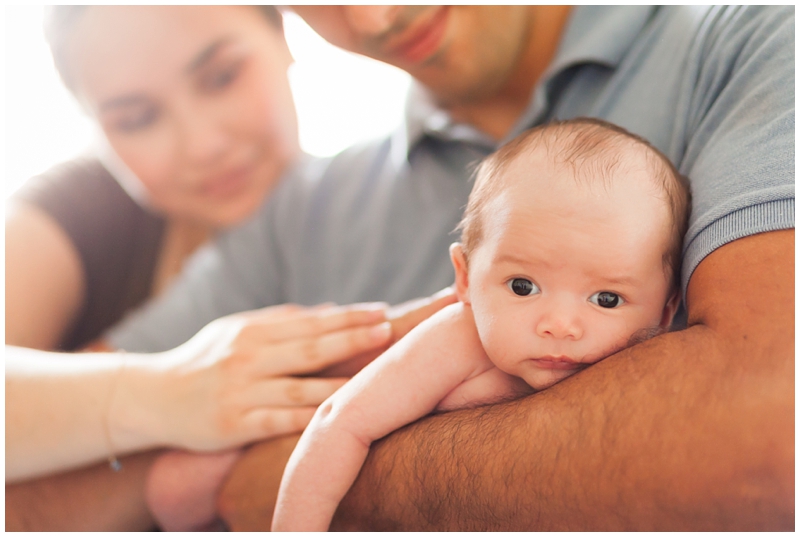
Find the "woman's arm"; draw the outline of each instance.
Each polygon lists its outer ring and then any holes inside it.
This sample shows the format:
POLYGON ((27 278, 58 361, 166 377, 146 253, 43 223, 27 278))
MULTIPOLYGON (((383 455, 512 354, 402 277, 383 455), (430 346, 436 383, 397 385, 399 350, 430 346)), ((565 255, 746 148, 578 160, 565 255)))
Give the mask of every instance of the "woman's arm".
POLYGON ((243 444, 254 440, 303 430, 318 404, 344 383, 345 379, 301 377, 363 352, 386 346, 392 334, 380 305, 308 308, 284 306, 229 316, 210 324, 190 341, 171 351, 153 355, 112 353, 62 354, 12 347, 6 348, 6 480, 17 480, 85 464, 108 456, 168 446, 200 450, 214 450, 243 444))
POLYGON ((56 347, 74 320, 83 303, 85 291, 85 278, 78 252, 64 230, 45 212, 32 205, 20 202, 9 202, 6 213, 5 286, 6 307, 5 312, 6 344, 39 349, 52 349, 56 347))
POLYGON ((5 531, 145 531, 154 529, 155 524, 145 504, 144 483, 147 470, 159 452, 147 452, 129 456, 121 459, 123 470, 119 472, 112 471, 106 462, 88 467, 12 484, 6 483, 5 492, 5 531))

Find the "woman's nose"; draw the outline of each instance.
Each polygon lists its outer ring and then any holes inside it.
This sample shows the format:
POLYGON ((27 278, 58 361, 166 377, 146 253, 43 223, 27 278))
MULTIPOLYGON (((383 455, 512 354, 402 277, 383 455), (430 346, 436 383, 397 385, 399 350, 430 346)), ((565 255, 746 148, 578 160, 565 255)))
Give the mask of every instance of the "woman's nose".
POLYGON ((540 337, 547 338, 579 340, 583 335, 583 330, 581 321, 575 310, 575 307, 569 304, 559 303, 554 300, 546 305, 541 305, 547 309, 536 322, 536 332, 540 337))
POLYGON ((226 152, 230 139, 222 125, 209 113, 201 111, 197 111, 193 113, 189 112, 184 114, 178 119, 179 125, 178 131, 180 139, 180 145, 187 160, 192 163, 207 164, 213 163, 222 157, 226 152))
POLYGON ((372 6, 358 5, 353 5, 349 6, 344 6, 346 17, 351 29, 355 32, 363 36, 373 37, 384 33, 391 28, 394 23, 398 13, 400 6, 386 6, 376 5, 372 6))

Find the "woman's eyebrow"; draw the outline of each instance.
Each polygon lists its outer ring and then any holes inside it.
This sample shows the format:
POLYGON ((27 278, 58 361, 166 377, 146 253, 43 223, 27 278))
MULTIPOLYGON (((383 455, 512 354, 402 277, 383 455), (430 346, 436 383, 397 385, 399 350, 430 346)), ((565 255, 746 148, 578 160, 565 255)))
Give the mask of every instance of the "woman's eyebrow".
POLYGON ((233 36, 226 36, 215 41, 202 50, 189 64, 187 68, 187 72, 191 73, 201 68, 206 63, 223 47, 233 40, 233 36))

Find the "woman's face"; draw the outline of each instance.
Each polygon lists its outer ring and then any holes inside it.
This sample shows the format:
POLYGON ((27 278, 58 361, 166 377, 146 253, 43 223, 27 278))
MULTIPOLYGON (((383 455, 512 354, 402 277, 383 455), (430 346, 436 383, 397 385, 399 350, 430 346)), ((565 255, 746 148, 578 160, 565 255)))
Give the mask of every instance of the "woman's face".
POLYGON ((171 217, 184 218, 215 227, 233 225, 251 214, 261 203, 298 150, 296 115, 286 73, 292 59, 282 35, 256 8, 249 6, 92 6, 85 11, 72 30, 67 49, 67 69, 76 94, 99 123, 115 153, 140 180, 152 206, 171 217))

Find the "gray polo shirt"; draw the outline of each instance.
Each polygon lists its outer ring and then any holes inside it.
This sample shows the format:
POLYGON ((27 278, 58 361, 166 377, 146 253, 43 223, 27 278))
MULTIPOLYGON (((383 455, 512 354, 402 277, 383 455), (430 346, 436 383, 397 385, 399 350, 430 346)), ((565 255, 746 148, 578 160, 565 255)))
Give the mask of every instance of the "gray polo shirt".
MULTIPOLYGON (((611 7, 585 6, 574 9, 554 61, 532 93, 529 107, 508 135, 508 140, 527 128, 552 119, 592 116, 612 121, 650 140, 690 178, 694 203, 684 249, 682 281, 684 291, 694 269, 713 249, 743 236, 794 226, 794 7, 611 7)), ((453 123, 446 113, 433 106, 419 86, 409 94, 404 124, 390 137, 349 149, 331 159, 305 159, 283 179, 274 194, 251 220, 196 254, 178 282, 164 295, 129 317, 107 335, 111 344, 130 351, 160 351, 183 343, 210 321, 226 314, 288 302, 310 305, 330 300, 342 304, 363 301, 399 302, 433 293, 454 281, 447 246, 459 237, 453 233, 468 198, 474 164, 500 145, 467 125, 453 123)))

